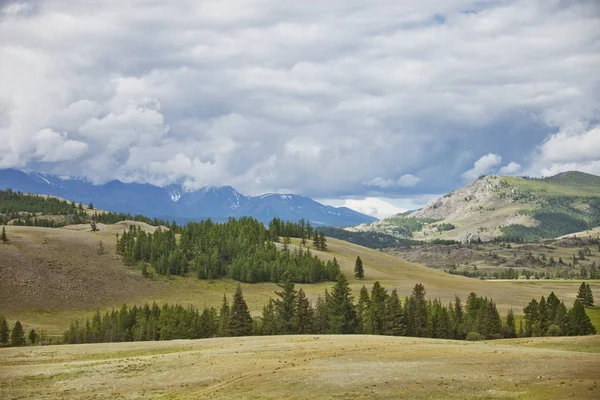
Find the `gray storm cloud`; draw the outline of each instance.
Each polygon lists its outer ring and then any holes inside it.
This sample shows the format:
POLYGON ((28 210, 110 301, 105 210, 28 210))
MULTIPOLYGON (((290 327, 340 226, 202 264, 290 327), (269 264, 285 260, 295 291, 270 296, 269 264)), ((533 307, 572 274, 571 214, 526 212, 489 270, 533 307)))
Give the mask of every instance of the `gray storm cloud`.
POLYGON ((600 174, 600 151, 589 151, 599 143, 600 77, 600 5, 594 1, 403 1, 338 1, 295 3, 266 0, 145 2, 141 1, 47 1, 0 2, 0 167, 31 168, 63 175, 82 175, 97 183, 117 179, 163 185, 178 182, 191 191, 205 185, 231 185, 248 194, 272 191, 290 191, 322 198, 369 196, 397 197, 422 193, 440 193, 484 172, 547 174, 573 168, 600 174))

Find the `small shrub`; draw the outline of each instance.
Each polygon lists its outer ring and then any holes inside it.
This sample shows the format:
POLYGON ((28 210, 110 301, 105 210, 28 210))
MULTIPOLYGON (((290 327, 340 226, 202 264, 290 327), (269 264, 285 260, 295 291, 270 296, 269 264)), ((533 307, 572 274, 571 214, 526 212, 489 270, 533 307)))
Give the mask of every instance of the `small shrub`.
POLYGON ((468 334, 466 338, 467 341, 479 341, 483 339, 483 337, 477 332, 473 331, 469 333, 468 334))
POLYGON ((561 329, 558 325, 553 324, 549 326, 546 332, 546 336, 559 336, 562 334, 562 330, 561 329))

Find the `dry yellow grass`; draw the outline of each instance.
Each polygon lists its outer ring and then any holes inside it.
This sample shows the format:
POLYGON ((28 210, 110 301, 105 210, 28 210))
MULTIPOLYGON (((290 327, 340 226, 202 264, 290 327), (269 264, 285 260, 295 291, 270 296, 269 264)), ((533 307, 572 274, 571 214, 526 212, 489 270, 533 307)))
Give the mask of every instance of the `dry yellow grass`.
MULTIPOLYGON (((219 308, 224 294, 232 295, 238 283, 228 279, 201 281, 192 276, 167 279, 163 277, 143 278, 136 268, 123 266, 115 254, 115 233, 127 228, 127 223, 106 226, 99 223, 100 231, 93 233, 84 225, 58 229, 10 226, 6 228, 10 243, 0 246, 0 309, 10 321, 21 320, 27 330, 34 327, 50 334, 62 334, 72 319, 89 317, 98 307, 103 311, 126 303, 130 305, 148 302, 190 304, 198 307, 213 306, 219 308), (103 242, 105 254, 98 254, 99 241, 103 242)), ((453 300, 456 294, 464 300, 471 291, 495 299, 502 313, 512 306, 517 314, 534 297, 547 296, 552 290, 567 303, 573 303, 580 281, 526 281, 494 282, 449 275, 381 252, 334 239, 328 239, 329 251, 316 253, 324 259, 337 257, 356 297, 363 284, 370 287, 377 279, 390 290, 396 287, 401 296, 409 295, 415 283, 424 283, 428 297, 440 297, 445 303, 453 300), (359 254, 365 264, 365 280, 353 279, 354 261, 359 254)), ((269 297, 273 297, 278 285, 271 283, 242 284, 244 295, 253 314, 258 316, 269 297)), ((299 284, 313 301, 326 289, 331 287, 332 283, 299 284)), ((600 293, 600 282, 590 282, 594 292, 600 293)))
POLYGON ((204 340, 77 345, 0 349, 0 392, 2 398, 91 399, 142 398, 165 399, 427 399, 491 399, 504 398, 535 399, 595 399, 600 397, 599 380, 600 354, 581 350, 581 343, 596 351, 600 346, 600 337, 529 339, 529 346, 513 341, 480 342, 474 343, 428 339, 349 335, 345 336, 322 336, 317 340, 309 336, 286 336, 208 339, 204 340), (572 344, 579 346, 576 352, 568 349, 572 344), (542 342, 543 348, 536 348, 536 342, 542 342), (558 350, 554 346, 569 350, 558 350))

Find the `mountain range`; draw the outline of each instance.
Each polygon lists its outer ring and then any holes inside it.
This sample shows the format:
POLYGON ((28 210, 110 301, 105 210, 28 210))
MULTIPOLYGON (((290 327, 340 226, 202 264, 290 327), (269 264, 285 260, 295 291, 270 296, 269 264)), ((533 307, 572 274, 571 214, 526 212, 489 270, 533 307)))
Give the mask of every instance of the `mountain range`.
POLYGON ((529 241, 541 238, 553 238, 568 234, 584 231, 600 226, 600 176, 575 171, 571 171, 544 178, 515 177, 496 175, 486 175, 434 201, 417 211, 400 214, 377 221, 345 229, 357 232, 369 232, 389 234, 397 237, 429 241, 437 239, 465 242, 494 240, 529 241))
POLYGON ((174 220, 179 223, 210 218, 216 221, 221 221, 231 217, 251 216, 264 223, 268 223, 274 216, 289 221, 297 221, 302 218, 308 220, 315 226, 349 226, 376 221, 376 218, 360 213, 345 207, 335 207, 324 205, 309 198, 293 194, 266 194, 258 196, 245 196, 230 186, 214 187, 205 187, 193 192, 186 191, 179 185, 160 187, 148 184, 126 183, 117 180, 101 185, 95 185, 85 180, 61 177, 37 172, 25 172, 14 169, 1 169, 0 174, 0 189, 10 189, 27 193, 51 195, 84 204, 93 203, 95 207, 110 211, 144 215, 153 218, 174 220))

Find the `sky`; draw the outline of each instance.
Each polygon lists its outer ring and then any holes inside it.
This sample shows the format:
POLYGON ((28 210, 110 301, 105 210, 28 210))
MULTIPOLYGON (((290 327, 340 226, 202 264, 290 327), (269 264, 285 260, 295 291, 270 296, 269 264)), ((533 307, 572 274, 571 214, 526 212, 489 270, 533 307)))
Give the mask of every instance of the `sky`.
POLYGON ((388 1, 338 0, 298 2, 268 0, 78 1, 0 1, 0 168, 14 168, 85 178, 97 184, 116 179, 126 182, 144 182, 161 186, 176 183, 191 191, 206 186, 230 185, 247 195, 273 192, 302 194, 333 205, 344 205, 380 217, 420 206, 484 174, 547 176, 571 169, 600 174, 600 4, 597 0, 452 0, 388 1))

